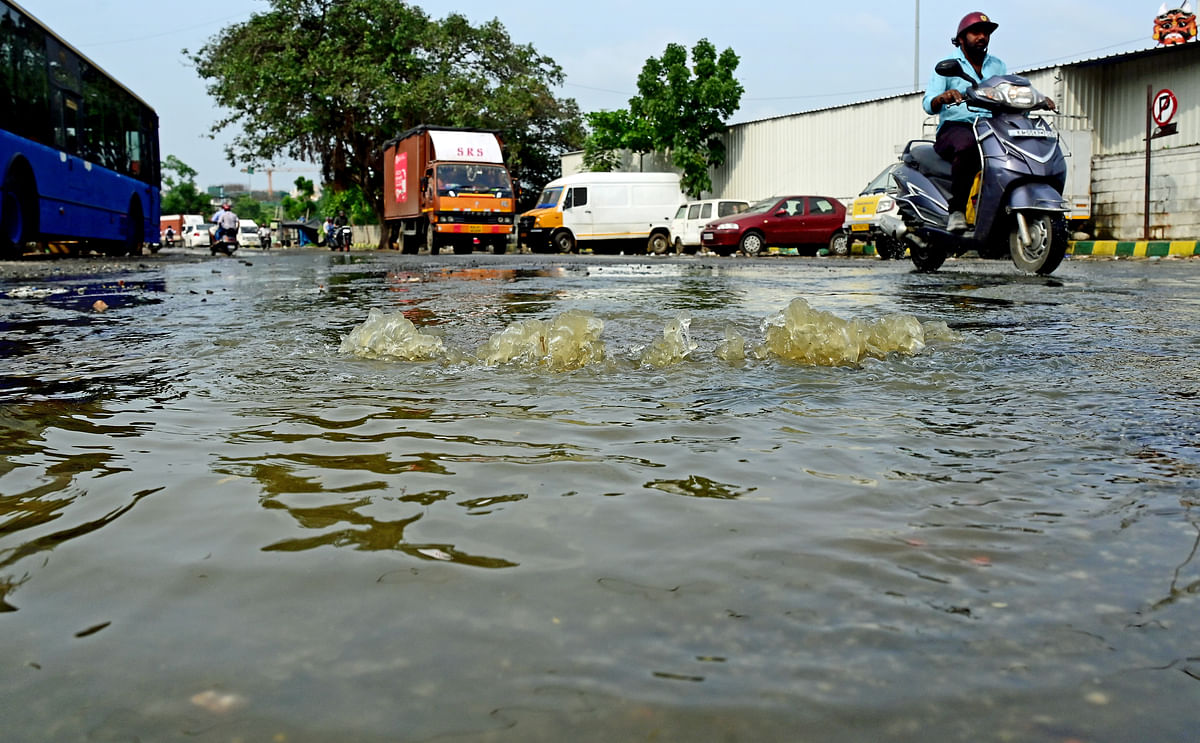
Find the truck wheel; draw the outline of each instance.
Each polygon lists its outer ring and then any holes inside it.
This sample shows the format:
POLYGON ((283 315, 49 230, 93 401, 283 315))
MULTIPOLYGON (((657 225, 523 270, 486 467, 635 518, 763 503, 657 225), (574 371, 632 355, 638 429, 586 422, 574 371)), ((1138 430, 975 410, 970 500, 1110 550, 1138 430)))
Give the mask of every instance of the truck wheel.
POLYGON ((551 239, 553 246, 561 253, 574 253, 577 249, 575 240, 573 235, 566 229, 555 232, 551 239))
POLYGON ((442 242, 435 229, 432 225, 428 225, 425 233, 427 250, 430 255, 439 255, 442 242))
POLYGON ((493 250, 493 254, 500 255, 507 253, 508 241, 507 237, 502 237, 494 240, 492 244, 493 250))
POLYGON ((662 255, 666 253, 670 247, 670 243, 667 236, 662 233, 655 233, 650 236, 647 245, 648 252, 657 255, 662 255))

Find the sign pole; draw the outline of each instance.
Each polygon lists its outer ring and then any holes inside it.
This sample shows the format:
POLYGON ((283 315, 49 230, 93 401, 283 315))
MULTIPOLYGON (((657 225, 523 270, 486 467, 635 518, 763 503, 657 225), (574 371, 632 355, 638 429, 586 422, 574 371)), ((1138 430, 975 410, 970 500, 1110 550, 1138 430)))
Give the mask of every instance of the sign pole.
POLYGON ((1146 140, 1144 198, 1144 220, 1143 239, 1148 241, 1150 237, 1150 200, 1151 178, 1151 144, 1152 140, 1151 119, 1153 103, 1153 86, 1148 84, 1147 89, 1146 120, 1146 140))

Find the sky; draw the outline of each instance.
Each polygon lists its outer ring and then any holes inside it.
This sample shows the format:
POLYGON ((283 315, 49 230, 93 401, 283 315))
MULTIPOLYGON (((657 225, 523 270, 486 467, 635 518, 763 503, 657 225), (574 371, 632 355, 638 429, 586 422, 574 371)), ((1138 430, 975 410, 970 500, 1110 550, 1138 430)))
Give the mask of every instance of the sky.
MULTIPOLYGON (((949 41, 965 13, 982 9, 999 24, 990 49, 1015 71, 1153 47, 1152 24, 1163 0, 1012 0, 975 5, 949 0, 906 0, 852 4, 798 0, 789 3, 769 2, 607 0, 603 3, 461 0, 455 3, 414 2, 436 19, 458 11, 476 24, 498 18, 515 42, 529 44, 561 66, 566 78, 559 96, 575 99, 583 112, 624 108, 636 91, 636 78, 646 58, 660 56, 669 42, 690 47, 706 37, 720 50, 731 47, 740 58, 737 76, 745 88, 740 109, 728 121, 732 124, 923 90, 935 62, 953 51, 949 41), (913 56, 919 30, 919 59, 913 56)), ((217 3, 197 3, 192 0, 14 0, 155 108, 160 116, 160 144, 163 157, 173 154, 197 171, 200 187, 234 182, 265 190, 267 175, 241 172, 249 163, 229 164, 224 149, 232 134, 210 134, 219 113, 183 50, 196 51, 219 31, 270 9, 268 0, 227 0, 217 3)), ((319 170, 310 163, 277 162, 272 185, 278 190, 290 188, 298 174, 315 179, 319 170)))

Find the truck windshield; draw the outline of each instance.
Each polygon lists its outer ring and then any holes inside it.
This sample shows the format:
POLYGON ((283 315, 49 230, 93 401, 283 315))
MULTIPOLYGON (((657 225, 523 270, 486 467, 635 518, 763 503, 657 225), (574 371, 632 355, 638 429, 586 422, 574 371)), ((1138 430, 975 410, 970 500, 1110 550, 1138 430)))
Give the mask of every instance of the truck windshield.
POLYGON ((463 194, 485 194, 500 198, 512 198, 512 187, 510 178, 504 167, 495 165, 440 164, 436 167, 437 188, 439 195, 452 196, 463 194))
POLYGON ((543 191, 539 197, 535 208, 544 208, 556 206, 563 191, 563 187, 556 187, 554 188, 548 188, 543 191))

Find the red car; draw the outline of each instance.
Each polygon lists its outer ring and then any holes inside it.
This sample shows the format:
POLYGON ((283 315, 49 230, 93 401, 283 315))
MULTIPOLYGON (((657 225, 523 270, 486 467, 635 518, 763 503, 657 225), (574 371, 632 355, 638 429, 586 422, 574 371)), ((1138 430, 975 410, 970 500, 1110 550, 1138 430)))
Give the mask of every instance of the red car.
POLYGON ((761 201, 739 214, 710 222, 703 228, 700 244, 719 255, 727 256, 739 249, 751 257, 765 253, 768 246, 803 246, 805 254, 815 255, 819 247, 828 246, 833 238, 841 232, 845 215, 845 206, 835 198, 820 196, 784 196, 761 201))

